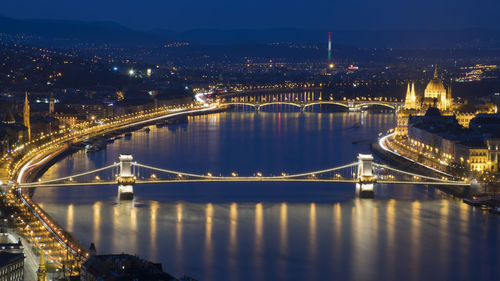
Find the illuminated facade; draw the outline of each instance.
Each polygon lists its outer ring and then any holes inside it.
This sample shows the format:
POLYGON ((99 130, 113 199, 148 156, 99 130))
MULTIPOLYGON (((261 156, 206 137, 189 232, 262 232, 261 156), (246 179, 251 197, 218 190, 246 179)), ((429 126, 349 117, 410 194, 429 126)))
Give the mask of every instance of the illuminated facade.
POLYGON ((466 128, 470 127, 469 126, 470 121, 476 116, 476 113, 464 112, 462 113, 457 113, 455 114, 456 118, 460 125, 466 128))
POLYGON ((468 170, 474 172, 482 172, 486 171, 491 172, 497 172, 498 163, 493 162, 489 160, 489 152, 487 148, 484 144, 480 143, 478 144, 457 144, 457 160, 459 160, 461 165, 463 166, 468 170))
POLYGON ((495 114, 479 114, 472 121, 469 128, 463 128, 453 116, 440 116, 436 109, 430 109, 432 114, 427 113, 423 116, 410 117, 408 128, 407 143, 409 150, 417 153, 422 159, 425 158, 429 161, 438 163, 444 168, 453 163, 469 172, 490 172, 494 173, 498 172, 498 161, 500 157, 500 139, 498 134, 500 126, 500 116, 495 114))

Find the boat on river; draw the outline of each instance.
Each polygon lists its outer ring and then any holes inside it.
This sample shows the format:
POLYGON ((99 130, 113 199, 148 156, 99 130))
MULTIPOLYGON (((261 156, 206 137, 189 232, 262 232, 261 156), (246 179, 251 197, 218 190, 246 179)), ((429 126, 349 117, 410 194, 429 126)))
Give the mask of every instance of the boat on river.
POLYGON ((182 116, 171 117, 173 118, 168 118, 165 122, 166 125, 175 125, 188 123, 188 117, 185 115, 180 115, 182 116))
POLYGON ((105 148, 106 148, 107 141, 101 140, 91 144, 87 144, 85 147, 85 152, 87 153, 91 153, 99 151, 105 148))
POLYGON ((486 206, 491 205, 491 204, 493 200, 492 196, 488 195, 483 195, 481 196, 474 196, 470 198, 467 198, 463 199, 463 202, 472 206, 486 206))

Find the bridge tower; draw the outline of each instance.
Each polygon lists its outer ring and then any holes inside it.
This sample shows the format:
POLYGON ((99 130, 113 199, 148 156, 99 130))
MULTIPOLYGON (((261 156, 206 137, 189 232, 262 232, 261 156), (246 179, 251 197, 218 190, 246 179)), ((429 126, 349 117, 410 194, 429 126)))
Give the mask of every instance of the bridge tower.
POLYGON ((358 154, 358 169, 357 178, 358 182, 356 185, 356 193, 362 198, 374 198, 374 185, 376 180, 373 175, 373 167, 372 163, 374 158, 371 154, 358 154))
POLYGON ((347 106, 348 104, 348 110, 351 111, 358 111, 358 109, 353 101, 348 101, 347 106))
POLYGON ((118 185, 118 198, 121 200, 129 200, 133 199, 133 186, 135 182, 135 178, 132 172, 131 168, 133 159, 132 155, 119 155, 120 165, 120 174, 117 179, 118 185))

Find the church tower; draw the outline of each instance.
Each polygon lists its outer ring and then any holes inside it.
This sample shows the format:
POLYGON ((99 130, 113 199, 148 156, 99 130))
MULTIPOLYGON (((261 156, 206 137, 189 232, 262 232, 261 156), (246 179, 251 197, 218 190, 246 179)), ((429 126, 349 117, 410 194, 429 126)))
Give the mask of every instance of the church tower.
POLYGON ((31 141, 31 136, 30 117, 30 108, 28 98, 28 94, 26 91, 25 97, 25 101, 23 111, 23 125, 27 128, 28 132, 28 141, 31 141))
POLYGON ((411 94, 413 105, 412 103, 413 107, 411 108, 415 109, 419 109, 418 104, 418 102, 415 91, 415 84, 416 83, 412 82, 411 94))
POLYGON ((411 92, 410 91, 410 83, 408 83, 407 88, 405 100, 405 103, 409 100, 411 92))
POLYGON ((42 251, 40 255, 40 263, 39 268, 37 272, 37 281, 47 281, 47 272, 44 259, 44 252, 42 251))
POLYGON ((447 91, 447 98, 446 96, 447 104, 447 109, 450 110, 453 106, 453 101, 451 85, 449 85, 447 91))
POLYGON ((55 107, 54 102, 55 102, 54 97, 52 92, 49 100, 49 114, 52 115, 54 114, 54 105, 55 107))

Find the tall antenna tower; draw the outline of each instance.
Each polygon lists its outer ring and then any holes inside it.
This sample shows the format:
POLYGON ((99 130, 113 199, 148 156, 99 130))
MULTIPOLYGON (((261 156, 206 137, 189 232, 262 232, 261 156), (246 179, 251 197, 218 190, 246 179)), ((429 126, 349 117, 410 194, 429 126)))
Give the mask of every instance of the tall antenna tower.
POLYGON ((330 64, 331 58, 331 32, 328 32, 328 61, 330 64))
POLYGON ((335 65, 332 61, 332 53, 331 55, 332 50, 331 33, 332 32, 328 32, 328 64, 328 69, 333 70, 333 69, 335 65))

